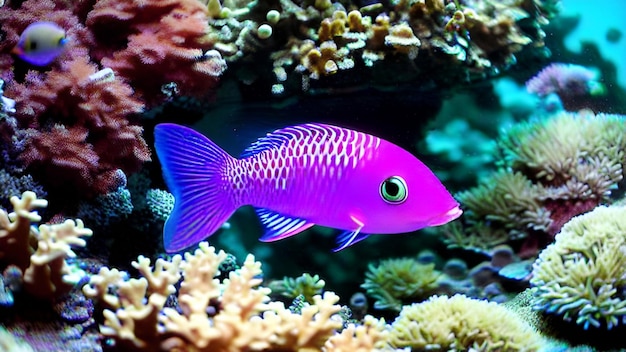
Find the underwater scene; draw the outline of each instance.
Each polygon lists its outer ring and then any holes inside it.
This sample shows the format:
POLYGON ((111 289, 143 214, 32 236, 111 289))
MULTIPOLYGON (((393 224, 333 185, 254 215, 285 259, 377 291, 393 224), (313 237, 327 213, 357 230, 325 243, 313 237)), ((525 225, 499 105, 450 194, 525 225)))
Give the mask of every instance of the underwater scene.
POLYGON ((39 0, 0 0, 0 352, 143 351, 253 352, 484 351, 626 351, 626 71, 625 2, 610 0, 39 0))

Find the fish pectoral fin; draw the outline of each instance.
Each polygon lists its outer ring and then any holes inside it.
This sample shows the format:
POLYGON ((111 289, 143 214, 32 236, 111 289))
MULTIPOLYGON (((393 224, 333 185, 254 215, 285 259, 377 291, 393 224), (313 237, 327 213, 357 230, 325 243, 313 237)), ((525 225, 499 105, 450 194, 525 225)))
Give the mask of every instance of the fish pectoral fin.
POLYGON ((354 231, 346 231, 341 234, 337 237, 337 241, 338 247, 334 248, 332 251, 337 252, 363 240, 370 235, 360 233, 358 229, 354 231))
POLYGON ((346 231, 341 234, 337 237, 337 241, 338 247, 334 248, 333 251, 337 252, 363 240, 369 236, 369 235, 361 233, 360 232, 364 225, 361 221, 357 219, 353 216, 350 217, 355 223, 359 227, 353 231, 346 231))
POLYGON ((303 219, 285 216, 270 210, 262 208, 254 208, 261 221, 265 229, 264 235, 259 239, 264 242, 272 242, 295 235, 313 226, 314 224, 310 223, 303 219))

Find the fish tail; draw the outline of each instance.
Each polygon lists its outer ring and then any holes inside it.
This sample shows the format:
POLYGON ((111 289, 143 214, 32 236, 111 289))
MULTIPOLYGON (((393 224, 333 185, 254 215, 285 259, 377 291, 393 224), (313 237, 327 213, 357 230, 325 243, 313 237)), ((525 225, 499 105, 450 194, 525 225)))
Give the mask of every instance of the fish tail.
POLYGON ((165 182, 175 198, 174 208, 165 224, 163 237, 165 250, 169 252, 175 252, 196 244, 217 231, 221 226, 234 212, 237 208, 228 192, 227 181, 223 176, 227 163, 237 162, 229 154, 203 135, 189 128, 174 124, 160 124, 155 127, 155 149, 162 166, 165 182))

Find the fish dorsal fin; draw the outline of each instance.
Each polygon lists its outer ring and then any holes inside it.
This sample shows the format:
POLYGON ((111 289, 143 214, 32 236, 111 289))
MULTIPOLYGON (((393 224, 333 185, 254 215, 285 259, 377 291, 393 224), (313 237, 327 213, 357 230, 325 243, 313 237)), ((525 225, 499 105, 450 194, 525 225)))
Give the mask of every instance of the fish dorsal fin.
POLYGON ((308 137, 312 137, 320 134, 325 135, 338 133, 333 130, 338 128, 336 127, 322 124, 310 123, 282 128, 270 133, 265 136, 261 137, 244 150, 240 157, 243 159, 270 149, 279 147, 292 139, 297 138, 304 139, 308 137))
POLYGON ((295 235, 315 225, 302 219, 285 216, 270 210, 262 208, 254 208, 259 217, 265 229, 264 235, 259 239, 264 242, 270 242, 275 241, 295 235))

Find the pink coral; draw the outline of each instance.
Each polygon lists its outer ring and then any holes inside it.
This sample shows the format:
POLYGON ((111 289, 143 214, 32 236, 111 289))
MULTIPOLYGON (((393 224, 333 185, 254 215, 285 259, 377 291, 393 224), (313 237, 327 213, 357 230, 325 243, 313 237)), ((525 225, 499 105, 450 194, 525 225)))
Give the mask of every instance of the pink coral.
POLYGON ((109 74, 102 75, 88 56, 89 51, 95 44, 92 34, 81 22, 79 15, 86 16, 87 1, 79 1, 69 4, 63 1, 44 0, 40 1, 28 0, 13 9, 9 3, 0 14, 2 29, 7 33, 6 40, 0 43, 0 62, 4 78, 7 82, 5 94, 16 101, 17 129, 26 129, 26 139, 19 158, 33 175, 48 186, 51 196, 60 195, 91 196, 108 192, 120 184, 118 169, 128 173, 137 171, 143 162, 150 160, 149 150, 142 136, 142 128, 131 123, 132 116, 143 111, 144 103, 136 98, 132 88, 118 78, 109 70, 109 74), (63 54, 48 67, 35 70, 22 61, 13 58, 8 52, 16 43, 22 30, 30 23, 43 20, 53 21, 66 30, 69 41, 63 54))
POLYGON ((148 1, 102 0, 97 2, 87 19, 88 26, 97 35, 108 36, 112 29, 125 34, 121 38, 109 40, 109 48, 101 48, 102 64, 113 69, 130 82, 150 105, 162 98, 161 87, 171 82, 176 83, 181 94, 199 97, 204 97, 216 87, 219 75, 226 69, 225 63, 219 55, 204 55, 213 44, 207 33, 209 33, 207 7, 200 2, 195 0, 152 0, 148 1))
POLYGON ((138 170, 144 161, 150 160, 149 150, 142 136, 142 127, 132 122, 146 105, 155 106, 167 98, 161 91, 163 85, 174 83, 179 93, 202 98, 211 94, 225 68, 225 62, 217 52, 211 50, 206 5, 194 0, 79 0, 70 2, 63 0, 27 0, 23 2, 7 2, 0 14, 1 29, 6 35, 0 43, 0 74, 7 84, 4 94, 16 101, 17 128, 28 131, 25 149, 21 153, 20 159, 32 174, 51 187, 50 192, 90 195, 106 193, 119 184, 119 170, 130 173, 138 170), (31 23, 44 20, 54 22, 66 31, 69 41, 66 50, 48 67, 35 69, 8 53, 17 43, 20 33, 31 23))
POLYGON ((142 103, 134 98, 130 87, 111 76, 101 77, 95 66, 80 57, 64 63, 64 69, 49 72, 45 81, 38 82, 37 89, 31 89, 28 101, 41 110, 36 113, 39 119, 30 120, 29 126, 37 128, 39 132, 28 139, 26 149, 20 157, 34 175, 45 175, 45 181, 55 189, 67 190, 68 186, 85 194, 102 194, 113 190, 119 184, 117 168, 127 173, 137 171, 143 162, 150 160, 150 153, 145 141, 141 138, 142 128, 129 122, 128 116, 142 111, 142 103), (55 116, 49 122, 47 116, 55 116), (55 124, 48 128, 49 123, 55 124))

